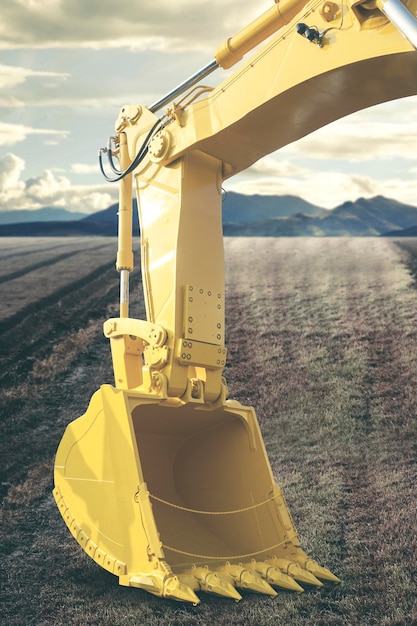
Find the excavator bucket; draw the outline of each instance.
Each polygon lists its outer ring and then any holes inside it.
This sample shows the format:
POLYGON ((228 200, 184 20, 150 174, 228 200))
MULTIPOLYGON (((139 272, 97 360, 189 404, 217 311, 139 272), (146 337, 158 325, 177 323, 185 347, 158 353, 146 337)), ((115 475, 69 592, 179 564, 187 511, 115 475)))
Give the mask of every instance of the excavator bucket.
POLYGON ((302 551, 281 490, 274 482, 254 411, 235 402, 225 400, 210 408, 197 403, 172 402, 167 399, 151 401, 139 393, 119 390, 105 384, 95 394, 85 415, 69 425, 57 453, 55 471, 55 499, 68 528, 82 548, 100 565, 117 576, 121 584, 142 588, 158 596, 198 603, 196 592, 200 590, 239 600, 241 589, 274 596, 276 587, 301 592, 304 584, 322 586, 321 580, 337 582, 336 577, 307 557, 302 551))

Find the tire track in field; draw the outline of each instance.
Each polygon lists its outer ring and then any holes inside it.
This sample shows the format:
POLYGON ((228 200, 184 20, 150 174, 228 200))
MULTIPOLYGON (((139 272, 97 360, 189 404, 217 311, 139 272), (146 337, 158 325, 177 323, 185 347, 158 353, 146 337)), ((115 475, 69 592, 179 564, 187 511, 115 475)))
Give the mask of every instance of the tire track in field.
POLYGON ((34 355, 42 357, 50 350, 57 336, 61 334, 67 334, 76 328, 80 328, 86 320, 99 316, 102 312, 104 302, 117 297, 118 284, 114 269, 114 260, 100 266, 81 278, 65 285, 51 294, 39 299, 35 302, 25 307, 12 316, 0 321, 1 348, 0 355, 0 361, 2 372, 0 380, 4 384, 12 369, 15 377, 23 374, 31 368, 30 356, 34 355))
MULTIPOLYGON (((408 357, 410 348, 414 354, 417 349, 416 333, 413 329, 417 301, 402 254, 387 240, 361 248, 357 243, 357 269, 351 272, 350 287, 341 308, 339 325, 348 339, 351 360, 359 364, 355 377, 349 382, 352 410, 345 418, 350 440, 344 455, 340 457, 342 472, 341 492, 344 514, 341 521, 344 573, 347 582, 362 600, 361 619, 370 624, 380 623, 380 616, 395 620, 395 611, 391 608, 398 605, 398 616, 403 611, 404 624, 411 609, 409 590, 411 582, 404 564, 407 560, 405 542, 410 550, 410 534, 405 537, 398 527, 399 518, 409 530, 416 527, 415 514, 411 515, 410 500, 415 501, 416 471, 410 482, 410 463, 415 462, 415 416, 417 409, 414 395, 409 392, 417 384, 417 367, 408 357), (392 580, 401 569, 402 584, 392 580)), ((341 357, 335 349, 334 358, 341 357)), ((350 354, 345 350, 345 359, 350 354)))
POLYGON ((253 242, 254 254, 251 261, 246 259, 245 242, 229 244, 236 247, 229 301, 240 316, 232 319, 232 328, 227 331, 237 361, 231 368, 232 388, 245 395, 257 410, 273 470, 281 479, 294 516, 312 556, 341 576, 347 593, 340 595, 336 587, 333 594, 346 623, 376 624, 384 611, 388 620, 402 610, 405 624, 411 612, 414 564, 410 557, 417 549, 417 523, 414 506, 417 496, 416 404, 417 372, 417 298, 401 253, 387 240, 328 240, 253 242), (360 602, 361 608, 349 603, 349 595, 360 602))
POLYGON ((343 536, 345 576, 363 599, 363 616, 367 615, 366 623, 377 624, 380 616, 384 615, 388 624, 391 616, 393 623, 411 623, 412 597, 417 597, 416 572, 415 560, 409 556, 417 553, 417 541, 415 508, 417 476, 417 461, 415 416, 417 412, 415 392, 410 395, 410 390, 416 388, 416 376, 415 365, 410 368, 402 358, 407 341, 401 331, 402 321, 395 326, 389 323, 372 338, 366 347, 367 356, 369 413, 361 424, 357 424, 352 441, 351 452, 344 464, 343 492, 346 505, 343 536), (398 605, 397 614, 391 609, 398 605))
POLYGON ((101 326, 109 306, 118 299, 118 281, 112 261, 99 267, 88 275, 68 285, 26 309, 26 315, 20 314, 9 321, 10 328, 2 334, 2 347, 9 351, 0 358, 1 374, 0 402, 1 410, 0 433, 0 451, 2 483, 0 487, 0 495, 4 497, 11 485, 21 480, 34 465, 54 454, 67 419, 77 417, 85 411, 88 403, 88 396, 102 383, 111 380, 110 358, 107 341, 103 338, 101 326), (65 346, 69 339, 70 355, 64 354, 66 362, 56 368, 55 363, 59 356, 50 358, 58 346, 65 346), (100 373, 103 369, 108 371, 104 378, 100 373), (29 338, 25 342, 21 337, 29 338))
MULTIPOLYGON (((0 251, 0 260, 5 258, 9 259, 17 257, 20 258, 31 255, 35 252, 40 251, 38 248, 34 248, 33 245, 27 245, 25 246, 17 246, 9 249, 13 250, 13 252, 9 254, 9 250, 2 248, 0 251)), ((42 252, 49 252, 58 248, 61 249, 66 246, 71 245, 71 242, 63 242, 58 245, 54 245, 49 247, 42 246, 42 252)))
MULTIPOLYGON (((87 275, 70 283, 1 323, 3 354, 0 360, 1 383, 0 394, 1 418, 0 422, 1 498, 14 485, 18 485, 33 467, 54 455, 67 422, 85 412, 92 393, 104 382, 113 382, 109 345, 102 333, 102 323, 108 316, 117 315, 119 288, 119 278, 112 261, 101 265, 87 275)), ((144 303, 138 290, 132 290, 131 297, 132 310, 139 308, 139 318, 144 318, 144 303)))
MULTIPOLYGON (((37 270, 45 267, 52 266, 55 264, 77 255, 81 251, 77 250, 73 250, 57 256, 40 261, 31 265, 26 266, 14 272, 12 272, 6 276, 0 276, 0 284, 4 283, 20 278, 37 270)), ((107 247, 104 245, 88 248, 92 251, 101 249, 107 247)))

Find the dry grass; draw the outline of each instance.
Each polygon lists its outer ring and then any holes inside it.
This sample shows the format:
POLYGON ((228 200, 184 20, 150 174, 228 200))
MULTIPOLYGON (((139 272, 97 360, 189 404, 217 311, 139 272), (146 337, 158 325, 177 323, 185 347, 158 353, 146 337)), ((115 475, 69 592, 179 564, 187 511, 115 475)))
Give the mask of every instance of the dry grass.
MULTIPOLYGON (((116 625, 267 626, 277 623, 364 626, 400 626, 417 624, 416 558, 417 554, 416 473, 417 293, 413 273, 417 267, 417 245, 410 241, 399 247, 392 241, 375 239, 226 239, 227 273, 227 334, 229 358, 226 374, 232 396, 256 408, 274 473, 283 487, 305 548, 309 554, 341 576, 342 584, 296 595, 282 593, 275 599, 247 595, 239 605, 209 595, 195 608, 156 599, 142 591, 118 587, 117 580, 84 555, 65 528, 50 495, 53 455, 66 423, 83 412, 93 391, 102 382, 111 380, 110 358, 105 340, 101 336, 102 312, 114 304, 115 290, 93 276, 83 287, 95 294, 94 315, 82 314, 81 306, 70 289, 63 297, 67 315, 57 319, 59 334, 54 336, 52 324, 45 336, 28 314, 25 324, 31 328, 33 344, 15 347, 14 377, 4 376, 2 388, 2 471, 5 495, 2 512, 3 621, 9 625, 116 625), (64 325, 74 314, 78 323, 64 325)), ((53 302, 47 304, 48 319, 53 319, 58 310, 53 302)), ((141 298, 136 291, 136 315, 143 316, 141 298)), ((17 338, 11 323, 2 336, 17 338)), ((3 355, 3 374, 10 363, 9 354, 3 355)))

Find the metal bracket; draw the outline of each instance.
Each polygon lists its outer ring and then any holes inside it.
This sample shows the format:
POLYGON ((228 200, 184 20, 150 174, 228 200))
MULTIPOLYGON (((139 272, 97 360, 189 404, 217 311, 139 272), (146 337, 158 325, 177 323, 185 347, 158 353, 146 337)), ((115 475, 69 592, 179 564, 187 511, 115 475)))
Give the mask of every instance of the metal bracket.
POLYGON ((156 348, 162 347, 165 343, 167 338, 167 334, 164 328, 155 324, 145 321, 139 320, 132 318, 110 318, 104 323, 103 328, 104 335, 110 339, 126 335, 142 339, 144 343, 156 348))

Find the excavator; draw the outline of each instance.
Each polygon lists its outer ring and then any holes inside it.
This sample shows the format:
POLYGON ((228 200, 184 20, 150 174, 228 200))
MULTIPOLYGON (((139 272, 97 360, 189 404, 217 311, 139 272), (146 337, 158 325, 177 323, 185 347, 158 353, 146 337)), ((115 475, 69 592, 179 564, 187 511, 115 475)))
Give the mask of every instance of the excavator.
POLYGON ((118 240, 116 267, 120 274, 120 314, 104 322, 104 334, 110 342, 115 384, 104 384, 93 394, 86 413, 67 426, 56 455, 53 496, 67 527, 82 549, 100 566, 118 577, 120 584, 145 590, 159 597, 198 604, 200 591, 238 600, 248 591, 276 597, 278 587, 300 593, 305 587, 339 583, 339 578, 304 552, 281 489, 275 481, 254 409, 229 397, 223 370, 226 364, 224 260, 222 226, 222 183, 263 157, 337 119, 373 105, 417 94, 417 0, 276 0, 268 10, 218 47, 212 61, 152 105, 129 104, 122 107, 107 146, 99 151, 100 168, 107 180, 119 183, 118 240), (129 275, 133 268, 132 235, 132 189, 136 190, 141 236, 141 272, 147 320, 129 316, 129 275), (202 81, 218 68, 229 70, 217 87, 208 87, 202 81))

